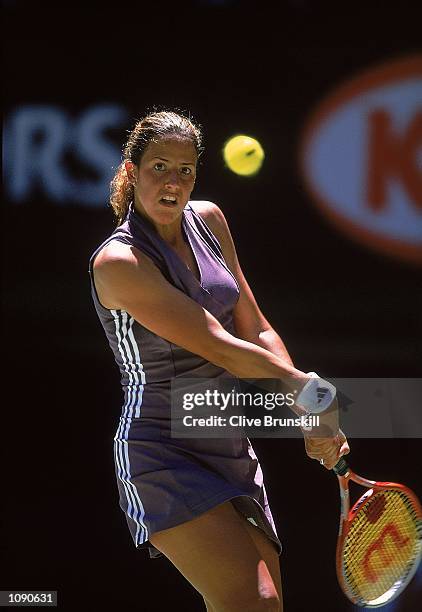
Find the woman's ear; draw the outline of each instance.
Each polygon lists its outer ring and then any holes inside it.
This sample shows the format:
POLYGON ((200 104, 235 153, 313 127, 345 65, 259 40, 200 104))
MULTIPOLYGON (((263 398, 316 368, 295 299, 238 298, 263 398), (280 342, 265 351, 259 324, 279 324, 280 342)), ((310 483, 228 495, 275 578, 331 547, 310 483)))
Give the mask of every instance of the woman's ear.
POLYGON ((129 181, 132 185, 135 185, 137 181, 137 170, 136 166, 133 162, 129 161, 125 161, 124 163, 126 171, 127 176, 129 181))

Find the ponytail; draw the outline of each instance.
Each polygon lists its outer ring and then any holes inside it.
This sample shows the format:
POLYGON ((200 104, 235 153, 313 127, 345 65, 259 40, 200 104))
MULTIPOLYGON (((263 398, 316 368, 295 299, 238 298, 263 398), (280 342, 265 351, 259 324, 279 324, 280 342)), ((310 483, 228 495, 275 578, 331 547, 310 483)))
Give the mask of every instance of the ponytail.
POLYGON ((129 205, 133 198, 133 185, 129 182, 125 166, 124 160, 119 166, 115 175, 110 184, 110 203, 117 218, 117 226, 121 225, 125 218, 129 208, 129 205))

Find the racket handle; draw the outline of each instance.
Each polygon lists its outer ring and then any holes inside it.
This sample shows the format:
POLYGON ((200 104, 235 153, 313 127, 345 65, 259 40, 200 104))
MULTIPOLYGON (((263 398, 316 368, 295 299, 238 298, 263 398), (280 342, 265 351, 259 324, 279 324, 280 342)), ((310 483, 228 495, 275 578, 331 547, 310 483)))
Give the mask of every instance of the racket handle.
POLYGON ((344 476, 349 470, 349 466, 347 462, 344 458, 345 457, 341 457, 335 466, 332 468, 335 473, 340 476, 344 476))

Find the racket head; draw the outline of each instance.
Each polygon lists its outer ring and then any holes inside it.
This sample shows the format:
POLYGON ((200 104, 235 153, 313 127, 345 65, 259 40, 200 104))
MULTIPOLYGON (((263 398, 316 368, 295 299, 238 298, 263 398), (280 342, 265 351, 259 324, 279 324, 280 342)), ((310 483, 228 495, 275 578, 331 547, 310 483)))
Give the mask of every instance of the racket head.
POLYGON ((361 496, 343 520, 343 526, 337 542, 337 574, 340 586, 347 597, 355 604, 363 607, 374 608, 382 606, 396 598, 408 584, 416 571, 421 559, 422 549, 422 510, 416 495, 409 489, 401 484, 376 482, 365 494, 361 496))

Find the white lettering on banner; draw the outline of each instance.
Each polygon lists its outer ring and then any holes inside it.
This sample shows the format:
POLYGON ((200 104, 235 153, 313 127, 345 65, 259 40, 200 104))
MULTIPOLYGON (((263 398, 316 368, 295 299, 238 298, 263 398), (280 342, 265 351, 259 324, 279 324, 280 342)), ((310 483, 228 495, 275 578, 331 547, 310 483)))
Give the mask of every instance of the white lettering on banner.
POLYGON ((7 194, 14 202, 20 202, 29 198, 34 188, 41 188, 49 199, 62 204, 71 203, 88 206, 103 206, 109 200, 109 183, 120 161, 120 149, 108 141, 104 132, 109 129, 123 127, 127 119, 127 112, 123 107, 111 104, 102 104, 86 109, 79 118, 73 119, 61 108, 45 105, 35 105, 19 107, 9 115, 5 123, 3 152, 4 166, 4 183, 7 194), (72 177, 64 156, 70 152, 87 169, 94 172, 97 178, 83 180, 72 177))
POLYGON ((409 260, 422 263, 422 56, 416 55, 387 63, 367 71, 341 86, 325 99, 311 115, 305 127, 300 148, 301 165, 306 186, 312 199, 327 218, 344 232, 374 249, 409 260))

